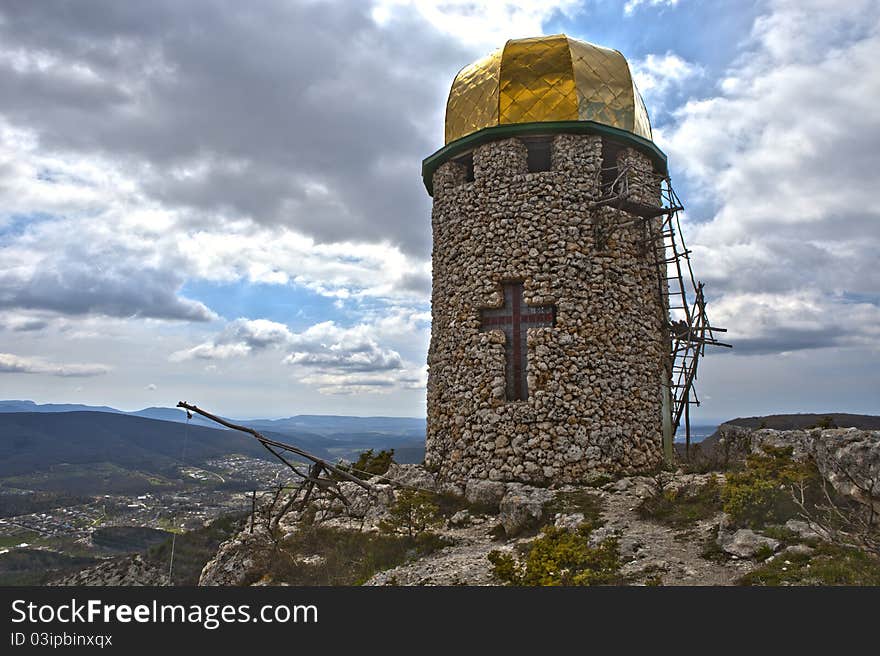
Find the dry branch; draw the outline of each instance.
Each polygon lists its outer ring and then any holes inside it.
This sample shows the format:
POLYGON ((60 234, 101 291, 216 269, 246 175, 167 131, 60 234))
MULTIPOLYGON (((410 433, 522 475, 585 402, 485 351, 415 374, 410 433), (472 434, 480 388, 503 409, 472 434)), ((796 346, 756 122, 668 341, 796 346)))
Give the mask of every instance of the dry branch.
POLYGON ((325 460, 293 445, 268 438, 256 430, 249 427, 232 423, 186 402, 180 401, 177 406, 205 417, 210 420, 234 430, 247 433, 253 436, 269 451, 292 470, 298 476, 314 484, 314 476, 302 472, 280 454, 277 450, 286 451, 306 459, 347 481, 352 482, 372 493, 376 493, 374 487, 368 483, 325 460))

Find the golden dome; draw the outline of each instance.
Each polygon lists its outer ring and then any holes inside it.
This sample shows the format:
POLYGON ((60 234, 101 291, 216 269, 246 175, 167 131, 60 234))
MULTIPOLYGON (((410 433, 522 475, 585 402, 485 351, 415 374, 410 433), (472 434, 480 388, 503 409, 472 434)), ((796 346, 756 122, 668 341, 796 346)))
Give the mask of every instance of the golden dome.
POLYGON ((462 69, 453 82, 447 104, 444 139, 447 144, 485 128, 511 124, 568 121, 591 121, 625 130, 648 140, 652 139, 651 128, 645 105, 633 80, 627 61, 620 52, 560 35, 508 40, 503 48, 462 69))

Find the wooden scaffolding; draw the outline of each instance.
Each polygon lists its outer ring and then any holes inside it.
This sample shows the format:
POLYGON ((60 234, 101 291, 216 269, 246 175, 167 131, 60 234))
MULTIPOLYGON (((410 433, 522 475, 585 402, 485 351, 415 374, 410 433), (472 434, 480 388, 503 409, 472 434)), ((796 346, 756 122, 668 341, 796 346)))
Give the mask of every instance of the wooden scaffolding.
POLYGON ((606 206, 620 210, 633 217, 616 226, 639 225, 642 231, 645 250, 657 273, 658 294, 662 301, 662 321, 668 334, 669 354, 667 361, 668 417, 671 433, 667 454, 671 456, 671 442, 684 420, 686 449, 690 450, 690 405, 701 405, 695 387, 699 362, 707 346, 732 347, 716 339, 716 333, 724 333, 726 329, 712 326, 707 315, 703 283, 695 278, 690 258, 691 252, 685 245, 680 224, 680 213, 685 208, 673 188, 668 176, 657 176, 638 185, 632 181, 644 178, 645 174, 634 176, 630 168, 614 166, 602 170, 600 198, 592 204, 594 208, 606 206))

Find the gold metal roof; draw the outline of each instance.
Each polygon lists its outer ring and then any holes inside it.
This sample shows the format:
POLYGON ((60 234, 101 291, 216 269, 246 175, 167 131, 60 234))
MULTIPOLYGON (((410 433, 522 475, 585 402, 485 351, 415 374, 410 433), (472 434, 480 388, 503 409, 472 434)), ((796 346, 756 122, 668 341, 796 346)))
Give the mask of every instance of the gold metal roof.
POLYGON ((504 47, 464 68, 457 74, 450 91, 446 113, 445 140, 447 144, 487 127, 509 124, 560 121, 589 120, 625 130, 650 140, 653 136, 644 103, 633 80, 627 61, 620 52, 560 35, 508 40, 504 47))

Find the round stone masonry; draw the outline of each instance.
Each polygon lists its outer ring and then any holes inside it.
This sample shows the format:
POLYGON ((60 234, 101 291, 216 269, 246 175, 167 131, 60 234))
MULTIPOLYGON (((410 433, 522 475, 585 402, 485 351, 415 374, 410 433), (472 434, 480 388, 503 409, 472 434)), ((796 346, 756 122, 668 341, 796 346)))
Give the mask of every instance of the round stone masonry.
MULTIPOLYGON (((633 473, 653 468, 662 461, 662 384, 668 384, 668 339, 664 321, 669 314, 658 288, 658 273, 648 241, 659 229, 661 218, 641 219, 620 209, 594 204, 603 194, 603 137, 589 134, 559 134, 542 140, 503 138, 479 145, 468 156, 442 163, 434 173, 432 331, 428 360, 428 417, 426 463, 443 480, 485 479, 536 484, 583 482, 599 474, 633 473), (550 148, 547 170, 528 171, 534 155, 529 148, 550 148)), ((626 168, 631 196, 642 204, 659 205, 659 188, 651 159, 633 148, 622 147, 611 164, 626 168)))

